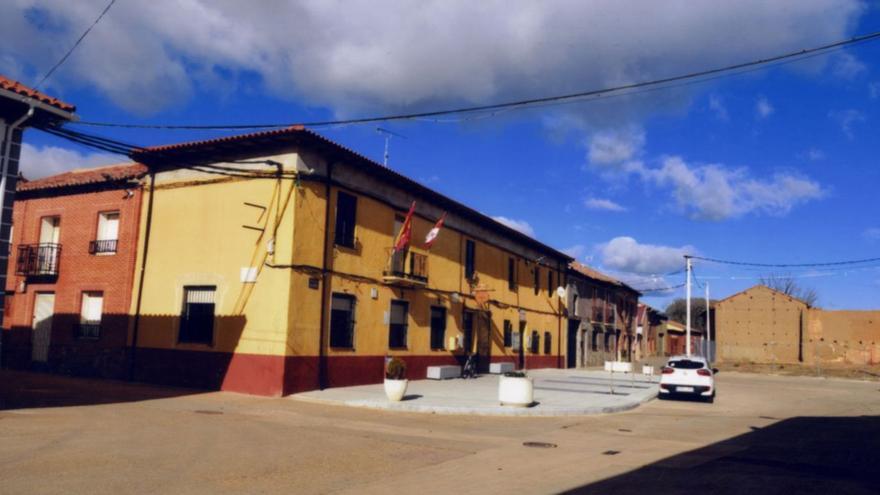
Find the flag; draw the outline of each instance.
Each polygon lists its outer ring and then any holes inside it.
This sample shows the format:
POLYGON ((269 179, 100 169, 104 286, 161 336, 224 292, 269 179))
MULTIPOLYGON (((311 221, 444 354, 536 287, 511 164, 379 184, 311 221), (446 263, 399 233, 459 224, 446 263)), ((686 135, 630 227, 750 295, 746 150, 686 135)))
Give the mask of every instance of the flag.
POLYGON ((416 203, 414 200, 406 216, 403 224, 394 243, 393 252, 404 251, 408 246, 411 238, 412 222, 412 217, 414 213, 416 203))
POLYGON ((446 217, 446 211, 437 222, 434 227, 430 230, 426 236, 425 241, 425 249, 430 249, 438 236, 439 232, 443 225, 444 221, 446 217))

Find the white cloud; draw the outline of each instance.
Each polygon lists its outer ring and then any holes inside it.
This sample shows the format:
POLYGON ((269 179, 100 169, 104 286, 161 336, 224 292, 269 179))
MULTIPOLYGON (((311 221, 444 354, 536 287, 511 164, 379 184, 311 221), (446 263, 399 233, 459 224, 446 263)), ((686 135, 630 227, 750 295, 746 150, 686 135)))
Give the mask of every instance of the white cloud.
POLYGON ((660 158, 658 166, 652 166, 641 160, 631 160, 635 156, 641 156, 645 140, 644 132, 637 133, 625 133, 622 139, 619 134, 598 133, 605 136, 617 136, 616 142, 615 149, 626 149, 625 153, 608 153, 602 163, 602 171, 610 171, 626 177, 635 176, 647 184, 669 191, 680 210, 697 219, 720 220, 756 213, 783 215, 799 204, 824 197, 825 191, 818 182, 796 174, 779 172, 768 178, 754 178, 746 168, 733 168, 720 164, 691 164, 676 155, 660 158), (612 156, 622 160, 617 162, 611 161, 612 156))
POLYGON ((880 95, 880 82, 872 82, 868 84, 868 91, 870 99, 877 99, 880 95))
POLYGON ((687 254, 695 255, 696 249, 692 246, 688 245, 680 247, 676 247, 648 244, 641 244, 634 238, 621 235, 599 246, 599 252, 604 266, 622 272, 643 275, 655 274, 659 275, 675 271, 683 267, 685 262, 683 256, 687 254))
POLYGON ((589 198, 584 201, 585 206, 589 209, 596 210, 600 210, 616 212, 623 212, 628 210, 621 205, 609 199, 593 198, 589 198))
POLYGON ((775 173, 770 180, 753 178, 745 168, 734 169, 718 164, 695 165, 685 162, 680 156, 665 157, 660 168, 644 169, 642 177, 661 187, 669 187, 680 209, 695 218, 710 220, 720 220, 752 213, 762 213, 774 215, 784 215, 797 205, 807 201, 822 198, 826 192, 817 182, 801 176, 785 173, 775 173))
POLYGON ((493 216, 492 218, 500 223, 529 236, 534 238, 535 234, 534 230, 528 222, 521 220, 517 220, 509 218, 502 216, 493 216))
POLYGON ((561 250, 564 253, 572 257, 573 258, 578 259, 585 254, 587 247, 582 244, 578 244, 571 246, 561 250))
POLYGON ((807 150, 804 155, 808 160, 813 161, 820 161, 825 159, 826 155, 822 150, 816 148, 812 148, 807 150))
POLYGON ((758 118, 763 119, 767 118, 775 112, 775 109, 766 97, 760 96, 756 102, 755 111, 758 118))
MULTIPOLYGON (((219 92, 267 89, 272 95, 328 107, 340 113, 410 110, 556 94, 650 79, 743 61, 848 37, 866 8, 857 0, 694 2, 687 0, 621 2, 614 0, 541 2, 492 0, 415 2, 355 0, 342 3, 313 0, 282 2, 243 2, 236 0, 154 0, 117 3, 51 81, 53 93, 63 94, 65 86, 92 87, 128 110, 149 114, 186 100, 197 88, 219 92)), ((36 77, 57 60, 104 6, 106 0, 18 0, 5 3, 0 29, 4 36, 0 56, 12 54, 36 77)), ((593 122, 630 121, 630 109, 618 101, 600 115, 595 104, 589 106, 593 122)), ((827 62, 819 61, 810 70, 821 71, 827 62)), ((658 105, 656 101, 645 99, 643 105, 658 105)))
POLYGON ((83 154, 69 149, 53 146, 36 147, 28 143, 23 143, 21 148, 20 169, 24 177, 28 179, 35 179, 79 168, 86 168, 125 162, 125 158, 114 155, 99 153, 89 153, 83 154))
POLYGON ((842 132, 850 139, 854 139, 854 133, 853 128, 855 124, 866 122, 866 117, 864 113, 855 109, 846 109, 844 110, 833 110, 829 112, 828 116, 840 126, 842 132))
POLYGON ((874 241, 880 240, 880 227, 871 227, 866 229, 863 233, 863 235, 866 239, 874 241))
POLYGON ((715 113, 717 120, 725 121, 729 121, 729 116, 728 111, 721 97, 717 95, 713 94, 709 96, 709 108, 715 113))
POLYGON ((836 55, 833 70, 835 75, 844 79, 852 79, 865 72, 867 69, 866 65, 853 55, 846 52, 841 52, 836 55))
POLYGON ((588 158, 590 163, 598 166, 621 163, 635 158, 640 154, 645 143, 645 137, 644 130, 635 126, 629 126, 621 129, 607 130, 594 133, 590 138, 588 144, 588 158))

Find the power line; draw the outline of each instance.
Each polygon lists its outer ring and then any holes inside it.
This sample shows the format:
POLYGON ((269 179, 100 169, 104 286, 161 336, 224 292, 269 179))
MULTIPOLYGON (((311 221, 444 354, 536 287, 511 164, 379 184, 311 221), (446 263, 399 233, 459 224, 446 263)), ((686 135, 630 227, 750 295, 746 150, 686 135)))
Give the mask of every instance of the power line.
POLYGON ((819 46, 742 63, 653 80, 567 94, 521 100, 485 105, 462 107, 451 109, 367 117, 352 119, 286 123, 202 125, 142 124, 136 124, 90 121, 81 121, 76 124, 83 125, 109 127, 178 130, 221 130, 277 128, 298 125, 313 127, 358 124, 417 119, 447 115, 510 109, 552 103, 570 102, 574 100, 603 96, 608 94, 689 80, 738 71, 792 59, 800 59, 841 48, 845 46, 877 40, 880 36, 880 30, 867 34, 819 46))
POLYGON ((769 268, 785 268, 808 267, 840 266, 849 265, 855 265, 876 262, 880 261, 880 257, 876 258, 870 258, 855 260, 824 262, 775 264, 769 263, 761 263, 727 260, 694 256, 687 256, 692 259, 721 264, 744 266, 749 266, 769 268))
POLYGON ((640 288, 634 290, 641 293, 660 292, 665 292, 674 290, 685 286, 685 283, 684 283, 673 286, 662 287, 650 288, 640 288))
POLYGON ((38 89, 70 56, 73 52, 90 32, 101 20, 115 3, 117 0, 111 0, 95 20, 82 34, 67 52, 43 77, 34 87, 38 89))

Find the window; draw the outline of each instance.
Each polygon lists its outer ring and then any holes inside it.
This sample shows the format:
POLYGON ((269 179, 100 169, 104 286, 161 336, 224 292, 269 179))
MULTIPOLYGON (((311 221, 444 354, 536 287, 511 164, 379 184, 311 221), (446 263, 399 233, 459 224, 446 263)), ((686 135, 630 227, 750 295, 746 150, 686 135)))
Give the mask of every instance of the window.
POLYGON ((82 292, 81 311, 81 316, 79 325, 77 331, 77 337, 96 339, 100 336, 100 330, 103 306, 103 293, 94 291, 82 292))
POLYGON ((551 298, 553 296, 554 286, 554 274, 552 271, 548 271, 548 294, 551 298))
POLYGON ((60 241, 60 217, 56 216, 49 217, 43 217, 41 220, 41 226, 39 244, 58 244, 60 241))
POLYGON ((354 321, 355 297, 347 294, 341 294, 333 293, 331 303, 330 326, 330 346, 336 348, 347 348, 349 349, 354 347, 354 321))
POLYGON ((344 247, 355 248, 355 230, 356 220, 357 198, 350 194, 340 191, 337 194, 335 234, 335 244, 344 247))
POLYGON ((465 278, 470 280, 474 278, 475 272, 475 241, 471 240, 466 240, 465 251, 465 278))
POLYGON ((431 307, 430 332, 431 330, 430 341, 431 349, 437 350, 441 350, 445 349, 444 340, 445 342, 446 316, 446 309, 442 307, 431 307))
POLYGON ((405 301, 391 301, 389 324, 389 348, 406 348, 407 344, 408 308, 408 303, 405 301))
POLYGON ((508 262, 508 286, 510 290, 516 290, 517 286, 516 273, 516 259, 511 257, 508 262))
POLYGON ((90 244, 90 254, 112 254, 117 251, 119 216, 119 211, 107 212, 99 213, 98 220, 98 226, 96 240, 90 244))
POLYGON ((591 350, 594 351, 598 351, 599 349, 598 341, 599 341, 600 330, 596 329, 594 329, 592 333, 591 344, 591 350))
POLYGON ((534 271, 534 294, 538 296, 540 289, 540 268, 537 266, 535 266, 534 271))
POLYGON ((544 354, 551 354, 552 352, 552 340, 551 333, 545 331, 544 334, 544 354))
POLYGON ((181 317, 180 330, 178 340, 182 343, 196 343, 211 344, 213 340, 216 286, 184 286, 184 303, 181 317))
POLYGON ((512 324, 510 320, 504 320, 503 325, 503 343, 504 347, 512 347, 513 341, 512 343, 513 337, 513 328, 512 324))
POLYGON ((540 347, 540 336, 538 330, 533 330, 531 333, 530 352, 534 354, 538 354, 540 347))

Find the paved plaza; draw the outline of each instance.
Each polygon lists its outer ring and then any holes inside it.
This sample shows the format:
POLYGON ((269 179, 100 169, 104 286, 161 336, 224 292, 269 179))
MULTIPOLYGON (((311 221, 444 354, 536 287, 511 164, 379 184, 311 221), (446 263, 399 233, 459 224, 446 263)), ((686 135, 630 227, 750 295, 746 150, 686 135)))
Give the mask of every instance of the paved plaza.
POLYGON ((458 414, 496 416, 551 416, 584 415, 620 412, 634 408, 657 396, 659 377, 636 374, 627 374, 588 370, 542 369, 529 371, 527 375, 533 379, 535 404, 531 407, 500 406, 498 399, 498 375, 482 375, 475 379, 411 380, 403 401, 391 402, 387 399, 382 384, 337 388, 302 393, 291 396, 292 399, 355 407, 439 414, 458 414))

